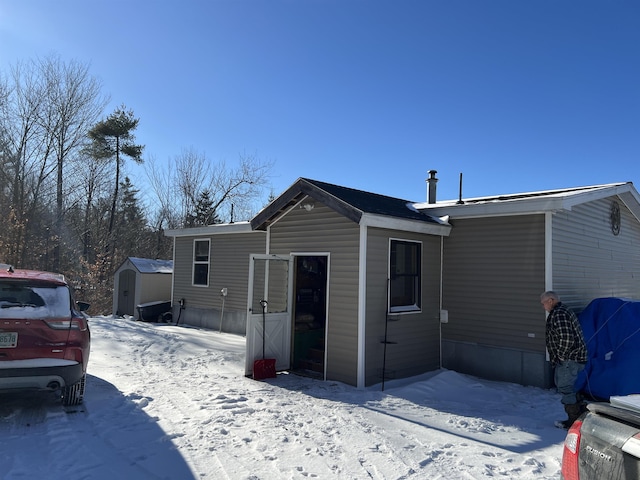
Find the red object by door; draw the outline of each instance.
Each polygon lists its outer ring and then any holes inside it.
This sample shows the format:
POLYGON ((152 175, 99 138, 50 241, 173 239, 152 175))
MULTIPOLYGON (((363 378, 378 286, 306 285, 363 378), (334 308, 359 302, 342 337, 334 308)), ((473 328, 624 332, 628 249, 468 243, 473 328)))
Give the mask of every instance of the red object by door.
POLYGON ((274 359, 259 359, 254 361, 253 370, 253 380, 260 380, 268 378, 276 378, 276 370, 275 366, 276 360, 274 359))

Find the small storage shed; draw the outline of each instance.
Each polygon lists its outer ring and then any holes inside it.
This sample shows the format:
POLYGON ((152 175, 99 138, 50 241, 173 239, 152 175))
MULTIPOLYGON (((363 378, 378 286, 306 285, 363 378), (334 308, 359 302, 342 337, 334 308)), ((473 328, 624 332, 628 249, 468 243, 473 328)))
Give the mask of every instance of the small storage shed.
POLYGON ((137 319, 139 314, 137 306, 145 303, 171 300, 171 293, 173 266, 173 260, 150 259, 134 257, 128 257, 115 272, 114 279, 113 314, 117 316, 129 315, 137 319))

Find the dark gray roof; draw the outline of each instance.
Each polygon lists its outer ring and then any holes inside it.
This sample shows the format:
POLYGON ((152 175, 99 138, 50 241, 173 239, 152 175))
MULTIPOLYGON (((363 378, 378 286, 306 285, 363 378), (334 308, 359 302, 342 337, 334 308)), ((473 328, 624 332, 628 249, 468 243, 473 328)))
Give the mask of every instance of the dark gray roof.
POLYGON ((251 220, 252 229, 264 229, 280 215, 289 208, 308 196, 329 207, 355 222, 359 223, 360 219, 364 213, 380 215, 409 220, 440 224, 441 222, 434 217, 426 213, 422 213, 413 207, 415 202, 345 187, 305 178, 299 178, 294 184, 251 220))

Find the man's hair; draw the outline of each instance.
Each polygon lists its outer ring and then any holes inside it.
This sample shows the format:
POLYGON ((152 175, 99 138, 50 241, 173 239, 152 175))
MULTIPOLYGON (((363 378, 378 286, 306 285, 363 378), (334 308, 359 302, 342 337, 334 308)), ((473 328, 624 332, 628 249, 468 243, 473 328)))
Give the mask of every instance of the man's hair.
POLYGON ((545 300, 550 298, 554 300, 555 301, 559 301, 559 297, 558 294, 553 291, 550 290, 543 293, 540 298, 541 300, 545 300))

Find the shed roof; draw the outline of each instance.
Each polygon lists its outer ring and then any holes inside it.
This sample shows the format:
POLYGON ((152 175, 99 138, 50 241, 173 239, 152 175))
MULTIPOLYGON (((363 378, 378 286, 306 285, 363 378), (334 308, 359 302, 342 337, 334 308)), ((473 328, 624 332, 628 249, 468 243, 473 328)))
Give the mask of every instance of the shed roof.
POLYGON ((173 261, 171 260, 151 259, 135 257, 128 257, 127 260, 131 262, 136 269, 141 273, 173 273, 173 261))
MULTIPOLYGON (((264 230, 286 212, 308 197, 329 207, 358 224, 366 222, 370 225, 383 226, 384 218, 416 223, 431 225, 436 229, 440 230, 440 234, 448 234, 449 225, 445 222, 429 213, 419 211, 414 206, 415 202, 345 187, 305 178, 299 178, 296 182, 251 220, 251 228, 264 230)), ((391 226, 388 228, 397 228, 397 225, 391 226)))

